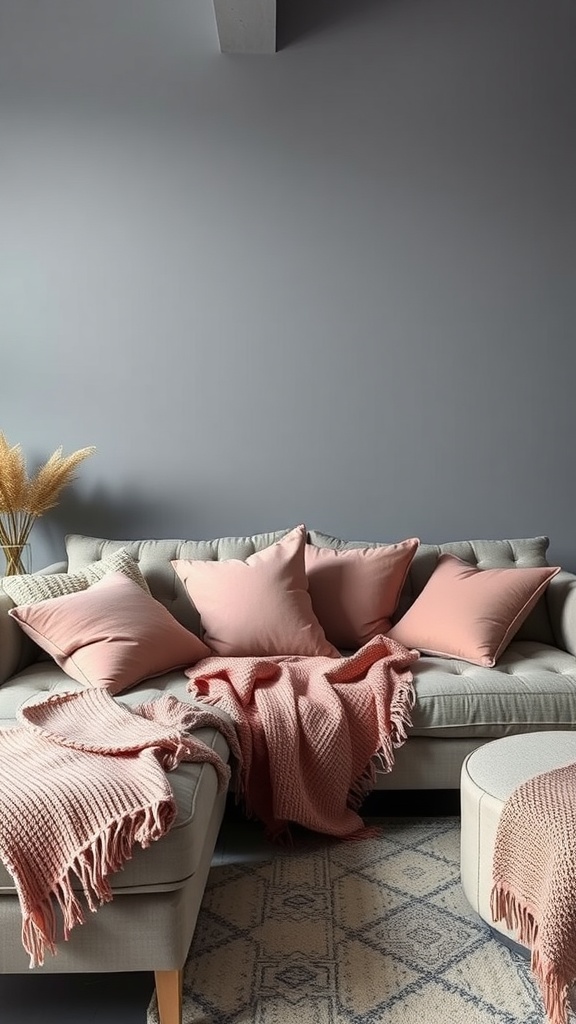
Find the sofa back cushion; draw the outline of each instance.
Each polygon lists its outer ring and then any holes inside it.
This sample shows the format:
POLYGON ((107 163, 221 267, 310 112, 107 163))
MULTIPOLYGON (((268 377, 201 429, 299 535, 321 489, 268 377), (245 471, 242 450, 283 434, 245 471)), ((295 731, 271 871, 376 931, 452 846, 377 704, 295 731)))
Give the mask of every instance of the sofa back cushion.
MULTIPOLYGON (((396 611, 392 618, 395 623, 401 618, 424 588, 436 567, 440 555, 447 553, 452 554, 478 568, 548 567, 546 555, 549 545, 549 538, 543 535, 539 537, 502 540, 483 540, 457 541, 438 544, 420 544, 412 560, 396 611)), ((544 593, 515 635, 515 640, 528 640, 556 646, 544 593)), ((313 530, 308 532, 310 542, 321 547, 329 547, 337 550, 382 545, 366 541, 347 541, 313 530)))
POLYGON ((181 559, 208 560, 220 560, 233 558, 245 560, 251 555, 271 545, 288 533, 288 529, 270 533, 259 534, 247 537, 233 537, 204 540, 152 539, 131 541, 117 540, 71 535, 66 536, 66 549, 68 561, 68 572, 75 573, 88 564, 124 547, 135 558, 154 598, 162 603, 179 622, 198 636, 202 634, 199 614, 186 592, 185 586, 174 571, 171 561, 181 559))
POLYGON ((138 584, 146 593, 150 593, 148 586, 135 559, 123 548, 85 566, 76 573, 64 572, 51 573, 43 572, 6 577, 3 581, 3 588, 15 605, 30 604, 86 590, 93 584, 105 576, 114 573, 120 572, 138 584))
POLYGON ((243 560, 229 559, 219 561, 178 559, 171 564, 184 584, 191 600, 201 615, 204 642, 217 654, 230 657, 291 655, 337 657, 339 652, 326 638, 324 631, 313 610, 305 567, 306 527, 302 524, 275 543, 243 560))
POLYGON ((378 634, 385 634, 389 631, 411 562, 418 547, 418 539, 410 538, 398 543, 337 550, 308 543, 305 549, 305 565, 312 605, 329 641, 341 650, 355 650, 367 643, 378 634))
POLYGON ((120 571, 103 577, 86 589, 12 608, 8 614, 18 622, 23 631, 42 647, 71 678, 87 685, 107 689, 114 694, 130 688, 144 679, 189 666, 211 653, 208 647, 195 635, 178 623, 163 605, 143 590, 141 586, 120 571))
MULTIPOLYGON (((222 560, 232 558, 245 559, 279 540, 290 531, 285 530, 242 537, 226 537, 207 540, 117 540, 71 535, 65 538, 69 572, 78 571, 88 564, 124 547, 136 558, 152 594, 187 628, 201 636, 200 617, 171 565, 171 560, 182 559, 222 560)), ((526 539, 457 541, 437 545, 420 544, 412 560, 393 621, 398 621, 427 583, 442 553, 450 553, 480 568, 532 567, 547 566, 548 537, 540 536, 526 539)), ((556 645, 544 595, 538 602, 516 635, 516 640, 527 640, 556 645)), ((383 542, 344 540, 316 530, 308 530, 308 542, 317 546, 341 550, 368 547, 387 547, 392 541, 383 542)))
POLYGON ((425 654, 461 659, 478 665, 493 666, 514 637, 552 578, 560 571, 560 567, 478 568, 449 553, 443 553, 429 581, 402 618, 391 628, 390 637, 408 648, 414 648, 425 654))

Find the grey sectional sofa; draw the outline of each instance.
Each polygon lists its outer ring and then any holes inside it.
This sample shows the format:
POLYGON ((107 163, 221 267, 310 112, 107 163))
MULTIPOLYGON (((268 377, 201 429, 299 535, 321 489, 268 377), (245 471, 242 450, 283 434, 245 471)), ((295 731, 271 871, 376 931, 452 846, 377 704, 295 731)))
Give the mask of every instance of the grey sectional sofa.
MULTIPOLYGON (((526 731, 576 728, 576 576, 561 571, 553 580, 493 669, 458 660, 424 656, 413 666, 416 696, 409 739, 397 753, 394 771, 377 776, 378 789, 458 789, 463 758, 476 747, 495 737, 526 731)), ((74 929, 69 941, 41 970, 54 971, 155 970, 163 1024, 179 1024, 179 975, 191 939, 224 806, 223 794, 218 795, 213 767, 184 764, 171 776, 180 811, 175 828, 151 850, 139 851, 114 881, 116 899, 100 910, 88 927, 74 929)), ((67 563, 49 567, 49 572, 74 571, 125 546, 136 559, 152 593, 185 627, 199 633, 200 621, 170 563, 175 558, 215 559, 244 558, 283 537, 287 530, 241 538, 222 538, 210 541, 160 540, 125 541, 75 536, 67 537, 67 563)), ((17 706, 32 695, 80 688, 23 635, 8 611, 13 602, 0 590, 0 725, 13 725, 17 706)), ((439 545, 421 544, 412 563, 395 618, 399 618, 429 580, 440 554, 447 551, 481 568, 547 565, 547 537, 529 539, 461 541, 439 545)), ((0 973, 27 971, 27 959, 20 944, 18 904, 10 876, 0 864, 0 973)), ((168 691, 189 701, 183 670, 144 681, 117 698, 132 706, 168 691)), ((312 530, 308 541, 318 546, 338 549, 367 546, 371 543, 346 541, 312 530)), ((227 758, 228 748, 219 731, 209 729, 202 736, 227 758)))
MULTIPOLYGON (((552 579, 545 592, 493 669, 454 659, 424 656, 413 666, 416 700, 408 742, 397 752, 394 771, 378 777, 377 788, 408 789, 458 789, 461 764, 465 756, 478 745, 496 737, 537 730, 576 728, 576 575, 563 571, 552 579)), ((67 562, 49 567, 46 571, 75 571, 124 547, 137 559, 152 593, 184 626, 200 634, 200 619, 169 562, 176 558, 216 559, 245 558, 277 541, 289 531, 285 530, 248 536, 196 541, 176 540, 111 540, 73 535, 67 538, 67 562)), ((16 707, 33 693, 64 690, 79 686, 36 649, 6 613, 12 602, 0 593, 0 725, 13 721, 16 707)), ((523 539, 459 541, 436 545, 421 543, 410 567, 394 620, 398 620, 426 585, 442 553, 451 553, 479 568, 547 566, 548 537, 523 539)), ((168 690, 188 700, 184 673, 173 673, 141 683, 120 697, 130 705, 168 690)), ((342 540, 312 529, 307 537, 312 544, 339 550, 374 545, 380 542, 342 540)))

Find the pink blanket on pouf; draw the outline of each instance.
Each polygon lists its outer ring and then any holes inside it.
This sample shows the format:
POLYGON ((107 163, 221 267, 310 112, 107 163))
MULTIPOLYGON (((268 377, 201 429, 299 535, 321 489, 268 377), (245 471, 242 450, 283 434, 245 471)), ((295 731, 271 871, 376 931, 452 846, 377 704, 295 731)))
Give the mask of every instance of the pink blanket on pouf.
POLYGON ((364 825, 357 811, 374 778, 374 758, 379 758, 383 771, 393 768, 395 748, 404 743, 414 697, 410 666, 420 655, 383 636, 377 636, 350 657, 336 659, 327 657, 206 658, 188 671, 189 687, 200 699, 224 709, 235 722, 242 754, 236 768, 235 786, 249 813, 262 820, 271 836, 279 836, 292 822, 322 833, 343 837, 358 833, 364 825))
POLYGON ((62 911, 64 940, 74 925, 84 922, 84 911, 72 882, 78 879, 90 911, 113 899, 108 877, 130 859, 135 843, 144 848, 163 836, 173 824, 177 809, 166 772, 176 768, 182 760, 212 763, 218 775, 220 789, 229 782, 229 768, 211 748, 186 733, 190 729, 209 725, 223 731, 233 750, 238 751, 234 731, 213 712, 186 704, 169 695, 130 711, 101 689, 87 689, 82 692, 50 696, 43 702, 21 707, 18 717, 21 725, 0 731, 0 858, 13 878, 22 913, 22 941, 34 967, 43 963, 46 950, 56 953, 57 907, 62 911))
POLYGON ((520 942, 531 950, 531 967, 542 991, 546 1013, 550 1024, 568 1024, 568 989, 576 980, 576 764, 569 764, 529 779, 518 787, 506 801, 498 825, 493 862, 493 888, 491 894, 491 908, 494 921, 504 920, 520 942))

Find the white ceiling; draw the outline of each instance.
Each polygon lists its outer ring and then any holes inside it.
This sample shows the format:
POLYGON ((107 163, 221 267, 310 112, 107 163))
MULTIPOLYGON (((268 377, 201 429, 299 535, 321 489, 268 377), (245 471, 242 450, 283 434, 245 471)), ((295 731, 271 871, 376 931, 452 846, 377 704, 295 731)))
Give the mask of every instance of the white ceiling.
POLYGON ((276 49, 276 0, 213 0, 216 18, 220 47, 222 53, 274 53, 276 49))

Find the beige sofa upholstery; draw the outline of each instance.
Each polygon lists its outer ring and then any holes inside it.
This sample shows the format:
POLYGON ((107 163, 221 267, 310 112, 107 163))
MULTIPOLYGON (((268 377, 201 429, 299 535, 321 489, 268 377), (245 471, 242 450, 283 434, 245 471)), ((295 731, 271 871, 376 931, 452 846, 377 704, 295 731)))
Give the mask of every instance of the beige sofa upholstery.
MULTIPOLYGON (((576 578, 567 572, 558 574, 494 669, 485 669, 457 660, 423 657, 414 666, 416 699, 409 739, 398 752, 393 772, 377 776, 380 789, 458 789, 462 762, 470 752, 490 739, 515 733, 576 728, 576 578)), ((116 898, 76 930, 42 971, 71 971, 155 970, 163 1024, 180 1024, 179 979, 192 936, 225 801, 217 792, 213 767, 184 765, 171 775, 180 810, 174 830, 147 851, 138 851, 129 865, 114 880, 116 898)), ((67 564, 49 567, 50 571, 75 571, 125 545, 136 558, 152 592, 187 629, 200 633, 200 621, 170 563, 173 558, 244 558, 281 538, 287 530, 241 538, 222 538, 210 541, 160 540, 125 541, 75 536, 67 537, 67 564)), ((68 690, 79 687, 27 639, 7 612, 12 603, 0 590, 0 725, 13 724, 17 707, 32 695, 68 690)), ((450 552, 480 567, 546 566, 547 538, 460 542, 419 546, 403 591, 397 619, 425 586, 442 552, 450 552)), ((27 960, 21 947, 19 909, 9 875, 0 869, 0 973, 27 971, 27 960)), ((167 692, 190 701, 183 672, 173 672, 139 684, 117 698, 131 705, 167 692)), ((371 542, 341 540, 317 531, 309 531, 312 544, 339 549, 360 546, 371 542)), ((228 749, 220 732, 211 729, 205 736, 226 758, 228 749)))

